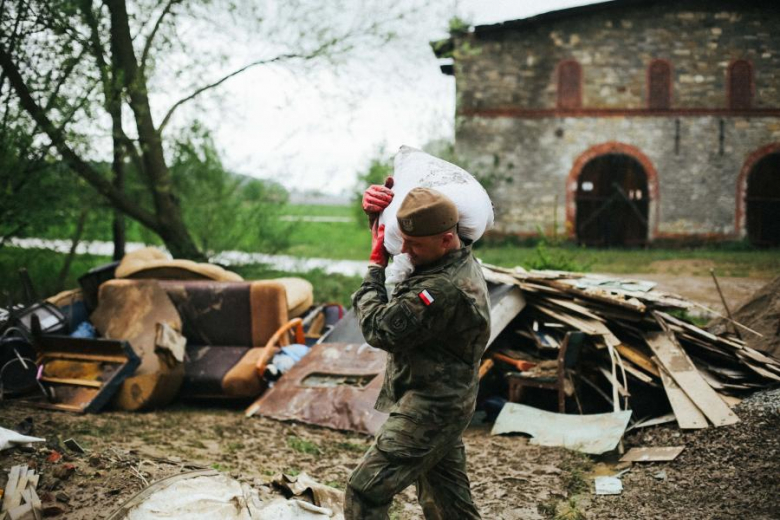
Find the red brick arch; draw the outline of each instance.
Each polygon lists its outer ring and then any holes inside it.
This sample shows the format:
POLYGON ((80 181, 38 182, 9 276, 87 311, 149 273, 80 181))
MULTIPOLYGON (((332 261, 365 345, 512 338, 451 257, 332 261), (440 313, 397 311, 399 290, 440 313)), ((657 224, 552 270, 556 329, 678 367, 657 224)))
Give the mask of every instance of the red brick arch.
POLYGON ((768 155, 775 153, 780 153, 780 142, 776 142, 764 146, 754 151, 748 155, 744 163, 737 180, 736 192, 735 231, 736 236, 742 237, 746 236, 747 232, 746 225, 746 201, 748 178, 750 173, 759 161, 768 155))
POLYGON ((647 177, 649 201, 648 230, 650 240, 658 234, 659 211, 659 184, 657 171, 647 156, 637 147, 623 143, 613 141, 593 146, 577 157, 574 162, 566 181, 566 226, 569 238, 576 238, 576 205, 577 181, 583 169, 588 162, 600 156, 610 154, 620 154, 627 155, 635 159, 643 168, 647 177))

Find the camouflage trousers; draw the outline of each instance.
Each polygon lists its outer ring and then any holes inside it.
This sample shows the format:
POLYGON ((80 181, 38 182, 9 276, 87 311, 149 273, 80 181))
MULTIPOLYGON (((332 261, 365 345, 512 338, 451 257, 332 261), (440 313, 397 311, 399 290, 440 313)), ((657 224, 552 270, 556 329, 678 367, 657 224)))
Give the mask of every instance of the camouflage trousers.
POLYGON ((375 440, 349 479, 345 500, 345 520, 386 520, 394 496, 412 484, 416 484, 418 499, 427 520, 472 520, 481 518, 473 502, 466 470, 466 457, 461 435, 469 421, 446 425, 425 424, 409 416, 393 413, 382 427, 375 440))

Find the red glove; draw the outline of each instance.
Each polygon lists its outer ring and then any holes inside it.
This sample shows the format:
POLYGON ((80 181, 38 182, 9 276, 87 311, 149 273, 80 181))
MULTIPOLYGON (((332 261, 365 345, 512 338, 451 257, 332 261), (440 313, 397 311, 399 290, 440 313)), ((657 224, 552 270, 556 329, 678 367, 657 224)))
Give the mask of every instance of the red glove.
POLYGON ((375 214, 380 213, 392 202, 393 196, 392 188, 394 181, 392 177, 388 177, 385 182, 384 186, 378 185, 372 185, 365 191, 363 196, 362 207, 372 220, 377 217, 375 214))
POLYGON ((385 225, 378 225, 378 220, 376 220, 371 228, 372 236, 372 248, 369 260, 369 265, 377 265, 384 268, 388 266, 389 255, 384 246, 385 225))

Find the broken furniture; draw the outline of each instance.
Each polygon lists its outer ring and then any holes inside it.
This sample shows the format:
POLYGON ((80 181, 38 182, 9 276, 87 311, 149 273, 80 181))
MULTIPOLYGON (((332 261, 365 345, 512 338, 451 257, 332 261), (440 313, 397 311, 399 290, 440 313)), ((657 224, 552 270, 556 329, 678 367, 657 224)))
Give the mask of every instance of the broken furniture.
MULTIPOLYGON (((183 397, 255 397, 265 389, 264 382, 257 375, 257 361, 267 343, 281 327, 310 308, 313 300, 312 286, 306 280, 295 278, 251 282, 243 281, 240 276, 215 265, 170 259, 168 255, 154 248, 146 248, 127 254, 115 269, 116 279, 101 282, 97 310, 92 316, 99 331, 112 337, 128 339, 144 360, 140 371, 120 394, 116 403, 123 409, 140 409, 163 405, 172 400, 180 389, 183 397), (186 355, 180 356, 173 351, 180 351, 186 341, 186 355)), ((289 343, 288 334, 281 333, 275 338, 281 346, 289 343)), ((95 274, 100 281, 109 276, 110 268, 95 274)))
POLYGON ((94 413, 100 411, 114 396, 127 377, 134 373, 141 361, 127 342, 114 340, 74 338, 67 336, 35 334, 34 345, 38 353, 36 363, 39 367, 40 381, 46 391, 46 396, 24 398, 39 407, 65 411, 94 413))
POLYGON ((116 280, 108 280, 100 286, 97 309, 91 314, 91 320, 101 337, 126 341, 141 360, 141 364, 133 375, 124 381, 114 400, 114 405, 121 410, 135 411, 165 406, 175 398, 184 379, 184 339, 181 335, 182 321, 164 289, 154 280, 116 280))
POLYGON ((182 397, 221 397, 242 398, 255 397, 265 390, 266 384, 258 373, 257 363, 272 338, 280 345, 290 344, 287 332, 276 334, 282 327, 291 327, 288 322, 309 307, 312 300, 312 287, 307 281, 294 278, 247 282, 224 282, 201 280, 165 280, 159 282, 177 309, 183 321, 183 333, 187 340, 184 380, 181 391, 182 397), (288 294, 296 299, 288 298, 288 294))
POLYGON ((574 391, 570 373, 578 364, 583 344, 584 334, 580 332, 568 332, 561 344, 556 364, 553 370, 536 374, 530 372, 510 372, 506 374, 509 387, 508 392, 508 401, 518 403, 522 401, 523 390, 527 387, 557 391, 558 401, 558 408, 560 413, 566 413, 566 396, 574 391))

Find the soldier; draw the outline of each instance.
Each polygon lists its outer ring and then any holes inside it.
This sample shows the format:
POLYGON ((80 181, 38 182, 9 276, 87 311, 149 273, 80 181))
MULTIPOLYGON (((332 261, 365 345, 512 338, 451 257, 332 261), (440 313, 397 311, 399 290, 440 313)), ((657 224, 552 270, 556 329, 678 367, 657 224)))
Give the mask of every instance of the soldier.
MULTIPOLYGON (((345 519, 386 519, 394 496, 413 483, 426 519, 456 520, 481 518, 473 502, 466 470, 466 459, 462 435, 474 412, 478 385, 478 366, 489 336, 490 320, 487 288, 479 264, 473 256, 469 242, 457 234, 458 210, 450 199, 434 189, 415 188, 405 197, 397 216, 403 239, 403 251, 409 255, 415 269, 407 279, 397 285, 389 302, 384 283, 388 256, 384 246, 384 226, 379 226, 375 213, 372 228, 372 250, 368 272, 361 287, 353 296, 353 302, 366 342, 388 352, 384 383, 375 408, 390 414, 375 440, 349 479, 345 502, 345 519)), ((364 207, 370 215, 388 206, 393 194, 388 187, 372 186, 364 195, 364 207)))

